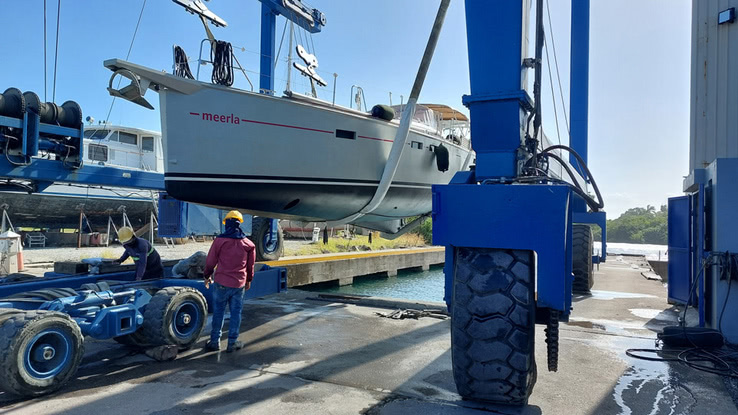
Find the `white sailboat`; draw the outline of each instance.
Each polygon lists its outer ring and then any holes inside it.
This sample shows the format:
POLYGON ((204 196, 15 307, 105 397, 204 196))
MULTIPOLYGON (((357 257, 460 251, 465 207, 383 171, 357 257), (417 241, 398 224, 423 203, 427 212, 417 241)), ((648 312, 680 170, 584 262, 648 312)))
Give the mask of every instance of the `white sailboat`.
MULTIPOLYGON (((118 59, 105 61, 105 66, 114 72, 108 89, 112 95, 152 108, 143 96, 149 88, 159 93, 164 152, 164 167, 167 192, 178 199, 221 208, 234 208, 256 215, 301 221, 350 223, 391 234, 401 232, 406 217, 428 214, 431 210, 431 188, 433 184, 448 183, 457 171, 467 169, 473 160, 467 119, 463 114, 444 105, 419 105, 410 125, 409 133, 400 152, 392 149, 402 121, 392 108, 378 105, 368 113, 288 90, 281 96, 213 84, 170 74, 118 59), (112 88, 115 76, 127 77, 132 83, 121 90, 112 88), (385 169, 391 163, 397 163, 388 183, 385 169)), ((292 63, 295 68, 310 79, 312 86, 326 84, 316 72, 317 59, 298 45, 296 51, 305 64, 292 63)))

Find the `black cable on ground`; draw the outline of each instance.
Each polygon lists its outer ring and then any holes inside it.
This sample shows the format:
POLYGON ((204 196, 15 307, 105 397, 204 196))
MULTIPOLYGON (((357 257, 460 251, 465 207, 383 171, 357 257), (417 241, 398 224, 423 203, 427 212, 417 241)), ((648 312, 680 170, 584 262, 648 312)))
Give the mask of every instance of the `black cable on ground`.
MULTIPOLYGON (((708 373, 734 378, 738 378, 738 350, 726 342, 720 331, 716 330, 709 330, 699 327, 686 327, 686 313, 700 278, 704 278, 705 272, 708 266, 712 265, 721 266, 720 274, 732 280, 738 270, 734 265, 738 265, 738 254, 724 253, 713 253, 705 259, 699 273, 690 287, 688 301, 683 310, 680 324, 682 332, 678 335, 673 333, 669 334, 661 333, 659 339, 666 343, 669 338, 668 342, 687 342, 691 346, 671 349, 626 349, 626 355, 640 360, 670 362, 678 362, 694 369, 708 373), (700 343, 710 342, 710 337, 714 343, 716 338, 720 338, 721 347, 703 347, 694 343, 701 337, 700 343), (643 354, 653 354, 658 356, 652 357, 643 354)), ((718 320, 722 320, 725 306, 718 320)))
POLYGON ((228 42, 216 40, 213 47, 211 47, 211 61, 213 62, 212 81, 215 84, 229 86, 233 85, 234 80, 233 69, 233 60, 232 45, 228 42))

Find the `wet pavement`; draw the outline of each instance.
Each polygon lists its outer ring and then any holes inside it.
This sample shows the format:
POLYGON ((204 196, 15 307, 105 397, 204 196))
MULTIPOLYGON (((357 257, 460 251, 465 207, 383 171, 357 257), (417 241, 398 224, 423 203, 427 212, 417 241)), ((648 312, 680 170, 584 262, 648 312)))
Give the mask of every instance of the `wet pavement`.
POLYGON ((593 296, 577 296, 570 323, 561 324, 559 372, 547 373, 543 326, 537 329, 536 355, 539 369, 538 380, 527 407, 520 409, 492 407, 463 401, 456 394, 451 371, 449 321, 430 318, 415 320, 392 320, 375 316, 384 309, 315 299, 316 293, 297 290, 246 303, 241 338, 247 347, 233 354, 201 351, 205 337, 197 344, 199 348, 183 353, 173 362, 157 362, 113 342, 88 341, 86 357, 76 379, 54 395, 25 401, 0 394, 0 414, 197 414, 201 413, 298 414, 473 414, 477 413, 578 414, 738 414, 721 377, 693 370, 677 363, 650 362, 631 358, 624 353, 627 348, 653 348, 657 331, 676 322, 678 312, 666 303, 666 288, 659 282, 643 279, 639 260, 630 258, 618 261, 614 258, 597 271, 593 296))

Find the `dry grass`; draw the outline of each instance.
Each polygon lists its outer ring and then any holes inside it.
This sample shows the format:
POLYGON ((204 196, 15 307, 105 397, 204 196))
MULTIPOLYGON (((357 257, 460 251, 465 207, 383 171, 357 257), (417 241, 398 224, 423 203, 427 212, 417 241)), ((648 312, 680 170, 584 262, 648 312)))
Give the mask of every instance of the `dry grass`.
POLYGON ((293 250, 287 250, 284 254, 285 256, 308 255, 347 252, 370 251, 427 246, 424 239, 420 236, 416 234, 406 234, 394 240, 389 240, 380 238, 377 233, 373 236, 372 244, 368 243, 368 236, 357 236, 351 239, 346 239, 338 237, 330 238, 328 244, 323 244, 322 241, 314 244, 305 245, 293 250))

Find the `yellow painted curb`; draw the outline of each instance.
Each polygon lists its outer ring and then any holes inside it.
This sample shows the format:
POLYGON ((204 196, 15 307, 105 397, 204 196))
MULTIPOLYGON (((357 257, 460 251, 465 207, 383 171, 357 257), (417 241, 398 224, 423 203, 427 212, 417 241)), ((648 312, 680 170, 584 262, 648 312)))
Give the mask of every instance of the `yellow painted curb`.
POLYGON ((272 267, 309 263, 343 260, 384 256, 411 254, 427 252, 441 252, 446 248, 440 247, 413 249, 390 251, 381 251, 365 252, 349 254, 343 254, 325 255, 301 258, 261 262, 262 263, 272 267))

